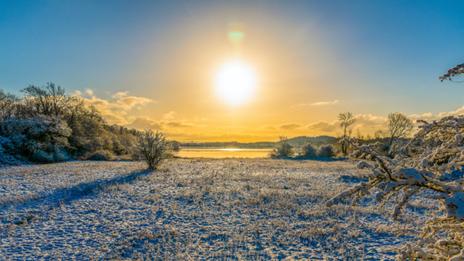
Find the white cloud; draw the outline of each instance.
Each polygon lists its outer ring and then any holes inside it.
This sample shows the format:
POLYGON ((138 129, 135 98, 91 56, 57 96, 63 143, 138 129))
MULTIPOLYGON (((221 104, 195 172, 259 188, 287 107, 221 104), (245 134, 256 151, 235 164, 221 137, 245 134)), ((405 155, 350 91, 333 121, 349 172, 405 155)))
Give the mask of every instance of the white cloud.
POLYGON ((93 90, 89 89, 86 89, 85 92, 86 95, 89 96, 94 96, 94 94, 93 90))
POLYGON ((129 95, 128 92, 117 92, 112 95, 110 99, 105 99, 97 97, 91 89, 86 89, 83 94, 81 91, 75 91, 72 95, 82 98, 85 104, 91 106, 95 107, 109 123, 116 124, 128 124, 129 112, 133 109, 154 102, 154 100, 145 97, 133 96, 129 95))
POLYGON ((292 108, 302 108, 306 107, 321 106, 329 106, 338 104, 340 101, 337 99, 329 101, 323 101, 308 103, 302 103, 293 105, 292 108))
POLYGON ((336 121, 332 122, 319 121, 319 122, 312 123, 308 125, 307 126, 308 129, 315 132, 319 132, 327 134, 332 134, 336 131, 338 130, 338 125, 336 121))
POLYGON ((137 118, 132 122, 131 123, 126 125, 127 127, 136 129, 141 130, 151 129, 152 130, 160 130, 162 129, 161 124, 151 119, 147 118, 140 117, 138 118, 137 118))
POLYGON ((333 100, 331 101, 324 101, 316 102, 309 104, 312 106, 323 106, 334 105, 339 103, 339 100, 333 100))
POLYGON ((177 113, 174 111, 170 111, 166 113, 162 116, 163 120, 173 120, 177 117, 177 113))

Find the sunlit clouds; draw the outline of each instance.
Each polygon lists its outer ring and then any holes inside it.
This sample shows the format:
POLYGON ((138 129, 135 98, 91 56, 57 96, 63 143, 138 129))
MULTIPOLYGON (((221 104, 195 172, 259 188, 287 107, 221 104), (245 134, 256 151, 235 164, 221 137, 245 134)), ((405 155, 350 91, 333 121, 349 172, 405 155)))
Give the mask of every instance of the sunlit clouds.
POLYGON ((301 103, 290 106, 293 108, 301 108, 313 106, 331 106, 339 104, 339 100, 337 99, 333 100, 327 101, 320 101, 308 103, 301 103))
POLYGON ((117 92, 111 95, 110 99, 105 99, 97 97, 91 89, 87 89, 83 92, 79 91, 75 91, 74 95, 82 98, 86 105, 92 106, 100 112, 105 118, 108 122, 116 124, 128 124, 134 116, 131 114, 134 110, 141 109, 141 107, 150 103, 155 103, 155 101, 151 99, 144 97, 128 95, 130 93, 126 91, 122 92, 117 92))

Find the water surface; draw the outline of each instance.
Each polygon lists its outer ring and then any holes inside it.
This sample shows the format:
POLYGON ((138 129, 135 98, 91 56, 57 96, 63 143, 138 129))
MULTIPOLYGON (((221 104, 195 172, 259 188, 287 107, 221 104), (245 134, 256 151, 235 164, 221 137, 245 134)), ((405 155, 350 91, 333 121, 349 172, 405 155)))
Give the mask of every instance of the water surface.
POLYGON ((238 148, 182 148, 176 155, 180 157, 189 158, 267 158, 272 150, 273 149, 260 149, 238 148))

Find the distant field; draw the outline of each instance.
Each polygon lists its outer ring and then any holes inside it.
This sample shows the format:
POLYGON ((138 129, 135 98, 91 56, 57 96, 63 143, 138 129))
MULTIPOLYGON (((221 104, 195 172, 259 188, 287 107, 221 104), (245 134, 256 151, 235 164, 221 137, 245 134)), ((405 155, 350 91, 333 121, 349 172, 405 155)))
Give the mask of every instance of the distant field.
POLYGON ((171 260, 212 259, 244 260, 305 259, 394 259, 394 250, 397 245, 415 239, 428 207, 426 202, 415 202, 409 207, 403 224, 394 222, 366 201, 359 207, 341 204, 328 209, 323 203, 338 192, 363 180, 362 173, 349 162, 290 161, 263 159, 173 159, 166 162, 159 171, 145 172, 143 163, 125 162, 73 162, 57 164, 0 168, 0 260, 41 258, 74 259, 152 259, 171 260))
POLYGON ((237 148, 186 148, 179 151, 176 155, 180 157, 187 158, 212 158, 216 159, 223 158, 268 158, 272 150, 273 149, 259 149, 237 148))

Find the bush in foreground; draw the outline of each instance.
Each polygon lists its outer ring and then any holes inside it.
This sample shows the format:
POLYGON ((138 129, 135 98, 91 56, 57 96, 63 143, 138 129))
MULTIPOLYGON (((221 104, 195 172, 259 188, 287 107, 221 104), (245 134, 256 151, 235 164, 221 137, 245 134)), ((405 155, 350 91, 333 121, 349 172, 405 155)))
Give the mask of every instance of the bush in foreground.
POLYGON ((160 132, 155 133, 151 130, 147 130, 140 135, 139 141, 139 145, 140 155, 147 164, 149 169, 153 170, 157 168, 161 162, 163 160, 170 156, 168 143, 164 135, 160 132))

